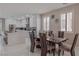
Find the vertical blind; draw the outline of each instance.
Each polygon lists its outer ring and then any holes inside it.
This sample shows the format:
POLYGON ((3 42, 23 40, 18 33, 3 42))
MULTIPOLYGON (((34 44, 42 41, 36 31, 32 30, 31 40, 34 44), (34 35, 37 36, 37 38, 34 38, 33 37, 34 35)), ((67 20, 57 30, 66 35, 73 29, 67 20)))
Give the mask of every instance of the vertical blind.
POLYGON ((49 31, 49 29, 50 17, 44 17, 43 21, 44 19, 43 24, 43 30, 45 31, 49 31))
POLYGON ((61 31, 65 31, 72 32, 72 12, 66 12, 68 13, 61 14, 61 31))

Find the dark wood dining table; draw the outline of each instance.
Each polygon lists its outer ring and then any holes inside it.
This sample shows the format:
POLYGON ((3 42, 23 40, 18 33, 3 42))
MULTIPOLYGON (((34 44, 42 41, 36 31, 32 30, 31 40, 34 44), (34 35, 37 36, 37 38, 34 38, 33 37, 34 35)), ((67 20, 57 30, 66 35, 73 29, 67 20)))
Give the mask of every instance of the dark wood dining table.
POLYGON ((61 53, 60 45, 61 47, 62 43, 67 41, 68 39, 67 38, 63 38, 53 37, 54 38, 49 39, 51 38, 47 38, 47 41, 55 44, 58 44, 59 47, 58 52, 58 56, 60 56, 60 51, 61 53))
MULTIPOLYGON (((47 42, 52 42, 50 43, 58 44, 59 47, 58 52, 58 56, 60 56, 60 52, 61 52, 60 46, 63 45, 61 44, 65 42, 69 39, 65 38, 60 38, 55 36, 52 38, 47 37, 47 42)), ((39 35, 36 37, 40 39, 39 35)), ((55 54, 55 53, 54 52, 54 54, 55 54)))

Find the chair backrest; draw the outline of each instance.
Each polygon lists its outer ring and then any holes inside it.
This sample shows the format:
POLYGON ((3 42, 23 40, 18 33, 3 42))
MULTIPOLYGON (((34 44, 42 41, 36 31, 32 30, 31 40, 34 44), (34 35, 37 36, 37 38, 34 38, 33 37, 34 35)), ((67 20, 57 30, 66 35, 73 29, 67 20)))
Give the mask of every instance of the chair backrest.
POLYGON ((64 31, 58 31, 58 37, 60 38, 64 38, 64 31))
POLYGON ((44 33, 39 33, 41 45, 41 56, 46 56, 47 54, 47 49, 46 38, 46 34, 44 33))
POLYGON ((31 42, 35 42, 34 38, 34 34, 33 31, 30 31, 29 34, 31 42))
POLYGON ((31 44, 30 49, 31 52, 34 52, 35 44, 35 40, 33 31, 31 31, 29 32, 30 40, 31 44))
POLYGON ((78 33, 76 34, 75 35, 72 45, 71 50, 74 50, 77 42, 78 36, 79 34, 78 33))
POLYGON ((51 36, 53 33, 53 31, 49 31, 48 35, 51 36))
POLYGON ((35 39, 37 35, 36 29, 33 29, 32 32, 35 39))

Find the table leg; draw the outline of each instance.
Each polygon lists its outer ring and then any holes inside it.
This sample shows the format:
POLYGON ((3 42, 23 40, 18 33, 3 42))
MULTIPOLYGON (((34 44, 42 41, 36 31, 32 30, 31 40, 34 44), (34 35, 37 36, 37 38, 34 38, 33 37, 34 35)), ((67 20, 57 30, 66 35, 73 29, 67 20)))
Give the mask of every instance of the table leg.
POLYGON ((60 48, 61 44, 62 43, 57 44, 59 45, 58 56, 60 56, 61 50, 60 48))
POLYGON ((56 48, 54 47, 56 47, 54 43, 54 45, 53 56, 55 56, 56 48))
POLYGON ((53 55, 54 56, 55 56, 56 48, 55 49, 56 46, 54 42, 53 44, 52 44, 54 48, 52 49, 53 55))

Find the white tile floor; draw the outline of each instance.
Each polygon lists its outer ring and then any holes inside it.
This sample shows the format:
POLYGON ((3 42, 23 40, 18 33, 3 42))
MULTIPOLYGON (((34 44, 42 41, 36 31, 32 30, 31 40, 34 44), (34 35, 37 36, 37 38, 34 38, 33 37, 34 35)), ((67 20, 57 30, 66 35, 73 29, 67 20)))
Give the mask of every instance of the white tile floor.
MULTIPOLYGON (((30 41, 28 32, 22 31, 18 31, 20 32, 10 33, 9 34, 9 40, 8 38, 9 44, 8 45, 3 47, 0 51, 0 56, 40 56, 41 52, 39 49, 35 49, 35 52, 33 53, 30 52, 30 41)), ((79 49, 77 47, 76 49, 76 56, 78 56, 79 54, 79 49)), ((70 54, 66 52, 65 51, 65 56, 69 56, 70 54)), ((48 54, 48 56, 53 56, 53 54, 48 54)))

